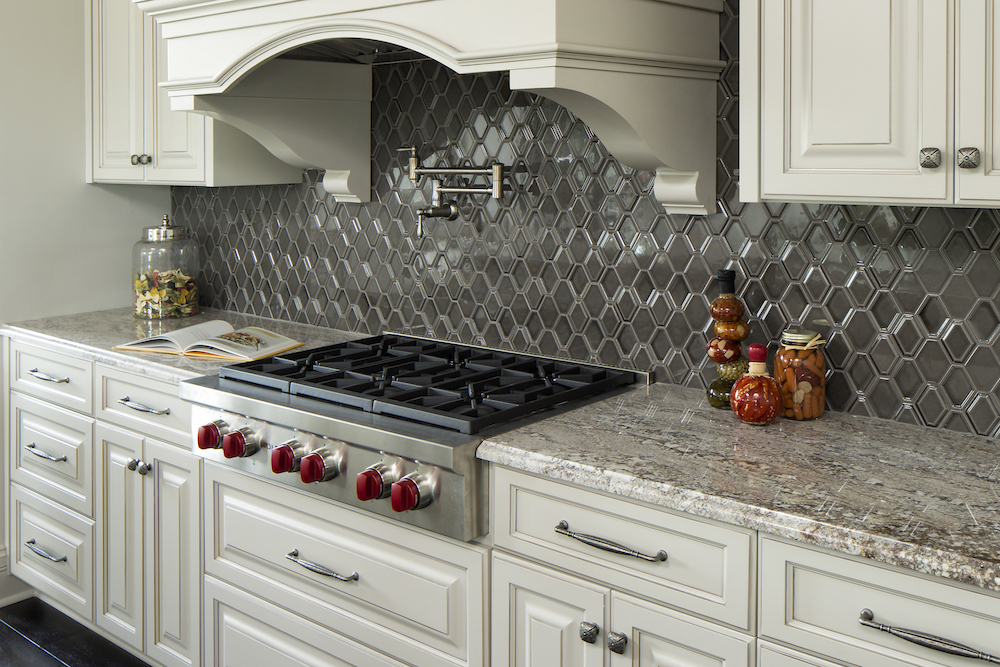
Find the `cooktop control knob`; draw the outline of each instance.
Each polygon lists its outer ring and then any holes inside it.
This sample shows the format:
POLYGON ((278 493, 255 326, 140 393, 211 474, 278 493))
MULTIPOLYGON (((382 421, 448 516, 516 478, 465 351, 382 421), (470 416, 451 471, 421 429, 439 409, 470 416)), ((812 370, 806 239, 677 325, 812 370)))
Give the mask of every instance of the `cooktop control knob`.
POLYGON ((384 462, 380 462, 360 472, 357 477, 357 496, 359 500, 365 501, 389 497, 391 493, 391 486, 398 478, 397 467, 388 465, 384 462))
POLYGON ((394 511, 399 512, 421 509, 428 506, 433 498, 433 489, 430 479, 419 473, 414 472, 406 476, 391 485, 391 506, 394 511))
POLYGON ((259 439, 250 427, 244 427, 239 429, 225 434, 222 438, 222 447, 225 458, 237 458, 250 456, 260 450, 259 439))
POLYGON ((343 458, 342 453, 331 451, 325 447, 300 458, 300 478, 305 483, 323 482, 333 479, 340 474, 343 458))
POLYGON ((301 460, 305 453, 305 448, 298 440, 292 439, 279 445, 272 450, 270 459, 272 472, 276 473, 297 472, 300 470, 301 460))
POLYGON ((222 446, 222 437, 229 432, 229 426, 224 420, 217 420, 200 426, 197 433, 197 444, 199 448, 203 450, 210 449, 216 449, 222 446))

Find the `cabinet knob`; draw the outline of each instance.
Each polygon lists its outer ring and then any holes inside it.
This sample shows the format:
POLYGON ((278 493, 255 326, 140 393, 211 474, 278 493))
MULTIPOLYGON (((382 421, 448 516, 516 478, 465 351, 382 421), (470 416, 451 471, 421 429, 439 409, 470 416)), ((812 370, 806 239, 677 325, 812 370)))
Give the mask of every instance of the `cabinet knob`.
POLYGON ((126 463, 127 469, 131 471, 136 471, 139 463, 138 459, 133 458, 129 458, 126 463))
POLYGON ((145 475, 150 472, 152 467, 151 463, 147 463, 140 460, 137 465, 136 470, 140 475, 145 475))
POLYGON ((957 153, 958 167, 965 169, 973 169, 979 167, 980 163, 980 152, 977 148, 971 147, 967 147, 958 149, 957 153))
POLYGON ((626 634, 615 632, 609 632, 607 636, 607 646, 612 652, 620 655, 624 654, 628 641, 626 634))
POLYGON ((920 151, 920 166, 924 168, 932 169, 940 167, 942 159, 941 151, 937 148, 922 148, 920 151))
POLYGON ((580 623, 580 639, 585 642, 591 644, 595 644, 600 631, 600 629, 598 625, 594 623, 586 621, 580 623))
POLYGON ((140 163, 140 156, 135 154, 132 154, 130 160, 132 165, 139 165, 140 163))

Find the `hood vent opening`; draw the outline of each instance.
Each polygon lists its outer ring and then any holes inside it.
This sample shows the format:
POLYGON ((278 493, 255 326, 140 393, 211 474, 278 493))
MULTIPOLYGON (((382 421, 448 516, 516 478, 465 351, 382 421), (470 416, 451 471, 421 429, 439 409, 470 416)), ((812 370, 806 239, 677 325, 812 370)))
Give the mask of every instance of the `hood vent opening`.
POLYGON ((462 74, 508 70, 511 89, 531 92, 558 102, 586 123, 620 162, 635 169, 655 172, 654 193, 668 213, 703 214, 715 212, 717 79, 724 63, 718 59, 718 19, 722 0, 530 0, 457 4, 448 0, 258 0, 251 4, 233 0, 134 0, 157 19, 168 45, 168 80, 162 83, 172 97, 172 108, 208 114, 248 133, 281 159, 296 166, 326 170, 323 187, 339 201, 370 201, 371 66, 431 58, 462 74))

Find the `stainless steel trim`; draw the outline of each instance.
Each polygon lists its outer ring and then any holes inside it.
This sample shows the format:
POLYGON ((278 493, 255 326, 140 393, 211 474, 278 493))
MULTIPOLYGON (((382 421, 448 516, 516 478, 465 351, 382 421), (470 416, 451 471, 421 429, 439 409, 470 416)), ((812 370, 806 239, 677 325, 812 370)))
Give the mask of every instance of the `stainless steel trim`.
POLYGON ((135 411, 147 413, 159 416, 170 415, 170 409, 168 408, 161 410, 156 409, 137 402, 131 401, 129 397, 127 396, 118 400, 118 403, 135 411))
POLYGON ((351 575, 345 576, 337 573, 324 566, 318 564, 298 557, 298 550, 296 549, 286 555, 286 559, 290 560, 308 570, 321 575, 331 577, 343 582, 352 581, 359 581, 359 574, 354 571, 351 575))
POLYGON ((37 368, 27 371, 28 374, 38 379, 49 382, 58 383, 70 383, 70 378, 67 377, 62 379, 40 372, 37 368))
POLYGON ((66 562, 68 557, 64 556, 57 558, 49 554, 43 550, 35 546, 35 539, 30 539, 24 543, 29 549, 38 555, 53 562, 66 562))
POLYGON ((593 622, 583 621, 580 625, 580 639, 585 642, 591 644, 595 644, 600 630, 599 626, 593 622))
POLYGON ((995 664, 1000 664, 1000 658, 990 655, 956 642, 930 634, 907 629, 899 628, 875 622, 873 612, 866 608, 861 611, 859 621, 861 625, 875 629, 924 647, 941 652, 962 657, 978 659, 995 664))
POLYGON ((667 553, 661 550, 654 556, 650 556, 628 548, 604 538, 586 534, 571 532, 566 521, 562 520, 557 525, 554 530, 558 533, 577 540, 590 546, 606 551, 618 554, 625 555, 652 562, 662 561, 666 561, 668 557, 667 553))
POLYGON ((67 455, 64 455, 57 457, 37 449, 35 443, 31 443, 24 446, 24 449, 41 458, 55 462, 61 462, 68 461, 67 455))

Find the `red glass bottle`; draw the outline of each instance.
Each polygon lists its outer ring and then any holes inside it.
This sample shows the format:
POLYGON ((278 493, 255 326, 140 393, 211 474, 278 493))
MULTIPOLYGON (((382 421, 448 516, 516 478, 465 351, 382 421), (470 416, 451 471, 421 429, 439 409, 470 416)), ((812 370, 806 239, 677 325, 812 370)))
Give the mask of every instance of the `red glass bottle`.
POLYGON ((749 369, 745 375, 736 381, 730 393, 732 410, 742 421, 757 425, 763 425, 773 422, 779 415, 783 406, 782 392, 778 382, 767 373, 766 368, 767 349, 765 345, 753 344, 748 347, 749 369))

